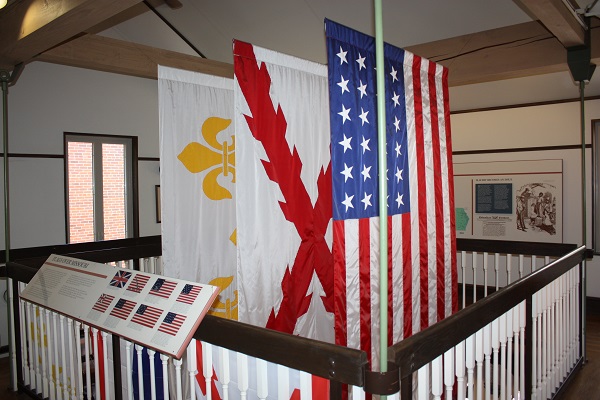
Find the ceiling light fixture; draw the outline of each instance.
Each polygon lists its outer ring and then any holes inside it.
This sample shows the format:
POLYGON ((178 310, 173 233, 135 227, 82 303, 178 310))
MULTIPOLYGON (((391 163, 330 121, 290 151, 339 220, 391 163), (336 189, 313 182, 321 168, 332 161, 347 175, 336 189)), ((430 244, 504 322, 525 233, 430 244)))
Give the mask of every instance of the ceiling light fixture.
POLYGON ((6 6, 8 0, 0 0, 0 9, 1 9, 6 6))

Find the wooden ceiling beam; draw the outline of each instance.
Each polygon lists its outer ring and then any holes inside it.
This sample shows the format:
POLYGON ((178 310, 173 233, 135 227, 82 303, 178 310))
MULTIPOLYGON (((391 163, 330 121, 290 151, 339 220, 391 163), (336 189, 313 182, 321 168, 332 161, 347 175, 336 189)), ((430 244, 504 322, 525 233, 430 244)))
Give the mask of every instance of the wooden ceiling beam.
POLYGON ((78 67, 153 79, 157 79, 157 66, 161 65, 225 77, 233 77, 233 68, 232 64, 205 59, 198 57, 105 37, 94 35, 85 35, 48 51, 38 56, 36 60, 78 67))
MULTIPOLYGON (((409 47, 407 50, 442 64, 449 68, 449 82, 451 86, 456 86, 543 74, 569 70, 567 63, 567 53, 561 42, 538 22, 530 22, 423 44, 409 47)), ((600 29, 592 29, 592 62, 600 59, 600 29)))
POLYGON ((11 69, 17 64, 28 61, 35 56, 68 40, 79 35, 91 27, 141 2, 143 0, 21 0, 10 5, 0 12, 0 68, 11 69))
POLYGON ((565 48, 584 45, 585 41, 585 29, 582 23, 581 17, 574 15, 572 9, 561 0, 515 0, 520 4, 536 18, 562 43, 565 48))

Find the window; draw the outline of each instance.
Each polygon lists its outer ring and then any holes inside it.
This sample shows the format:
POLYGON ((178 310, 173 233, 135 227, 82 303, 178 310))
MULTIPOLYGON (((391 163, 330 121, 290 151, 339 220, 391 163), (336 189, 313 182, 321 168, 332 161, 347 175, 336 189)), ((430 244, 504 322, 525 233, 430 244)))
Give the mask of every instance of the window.
POLYGON ((127 238, 136 236, 137 230, 134 225, 135 213, 133 171, 136 140, 131 137, 66 133, 65 137, 67 205, 67 239, 69 243, 76 243, 127 238))

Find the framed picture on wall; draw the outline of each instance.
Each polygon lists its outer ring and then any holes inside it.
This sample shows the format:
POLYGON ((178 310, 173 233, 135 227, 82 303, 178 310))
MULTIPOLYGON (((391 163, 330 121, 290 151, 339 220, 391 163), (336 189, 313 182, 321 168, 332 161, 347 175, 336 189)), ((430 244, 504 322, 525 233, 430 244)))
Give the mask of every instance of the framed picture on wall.
POLYGON ((156 207, 156 221, 157 223, 161 223, 161 200, 160 189, 160 185, 155 185, 155 189, 156 207))

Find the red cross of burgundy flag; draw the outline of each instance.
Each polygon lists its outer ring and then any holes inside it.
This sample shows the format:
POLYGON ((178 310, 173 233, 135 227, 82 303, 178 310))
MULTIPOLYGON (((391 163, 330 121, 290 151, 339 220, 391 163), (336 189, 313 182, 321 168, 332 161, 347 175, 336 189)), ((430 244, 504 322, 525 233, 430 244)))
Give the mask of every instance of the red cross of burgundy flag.
MULTIPOLYGON (((388 344, 399 341, 450 315, 457 307, 457 286, 454 212, 447 68, 385 43, 384 50, 387 159, 388 266, 388 344)), ((378 365, 379 331, 379 233, 375 43, 374 38, 327 20, 325 26, 327 35, 333 190, 333 237, 335 316, 336 343, 366 351, 370 356, 371 365, 378 365)))
POLYGON ((326 66, 264 49, 241 41, 234 41, 234 93, 236 144, 237 196, 239 319, 245 322, 307 337, 333 342, 333 262, 331 250, 331 178, 329 144, 329 115, 326 66))

